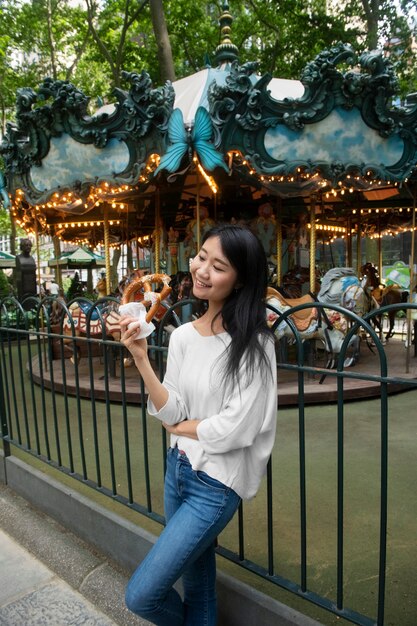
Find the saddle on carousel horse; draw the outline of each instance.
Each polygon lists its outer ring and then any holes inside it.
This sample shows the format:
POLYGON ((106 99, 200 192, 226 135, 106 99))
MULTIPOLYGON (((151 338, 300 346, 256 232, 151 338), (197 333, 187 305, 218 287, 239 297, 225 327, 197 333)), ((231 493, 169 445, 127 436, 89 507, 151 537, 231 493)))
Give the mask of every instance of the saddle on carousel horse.
POLYGON ((101 335, 103 331, 103 326, 99 311, 100 305, 93 305, 91 303, 77 301, 70 305, 69 310, 72 318, 65 316, 63 323, 63 331, 71 335, 73 327, 76 334, 87 334, 87 330, 91 336, 101 335), (95 306, 88 323, 87 322, 87 316, 92 307, 95 306))
MULTIPOLYGON (((312 322, 318 319, 318 309, 314 307, 312 308, 307 308, 293 312, 290 316, 298 331, 304 331, 309 328, 312 322)), ((298 298, 286 298, 279 293, 278 291, 271 287, 267 287, 267 295, 266 299, 267 301, 273 298, 277 298, 280 303, 285 307, 293 308, 300 305, 314 302, 314 298, 310 294, 306 294, 298 298)))

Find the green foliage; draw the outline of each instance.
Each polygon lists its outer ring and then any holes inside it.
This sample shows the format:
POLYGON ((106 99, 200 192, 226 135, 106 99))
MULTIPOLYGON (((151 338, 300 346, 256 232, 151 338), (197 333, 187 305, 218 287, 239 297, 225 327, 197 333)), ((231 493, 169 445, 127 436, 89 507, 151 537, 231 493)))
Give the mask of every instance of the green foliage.
MULTIPOLYGON (((6 311, 3 309, 0 314, 0 326, 10 329, 18 328, 21 329, 28 329, 35 328, 36 324, 36 312, 32 310, 26 311, 22 313, 20 310, 12 309, 6 311)), ((11 338, 15 338, 16 334, 7 330, 5 334, 10 334, 11 338)))
POLYGON ((10 215, 8 211, 4 209, 0 209, 0 235, 2 236, 6 236, 10 234, 11 230, 11 226, 10 215))
POLYGON ((0 300, 10 294, 10 285, 7 277, 5 273, 1 270, 0 271, 0 300))
POLYGON ((339 41, 353 43, 358 35, 357 30, 353 25, 326 12, 326 3, 316 0, 307 3, 301 0, 282 0, 279 4, 279 12, 275 0, 251 0, 245 3, 246 8, 236 20, 234 40, 241 50, 245 60, 259 60, 261 73, 269 72, 276 77, 295 79, 299 77, 307 62, 311 60, 322 50, 330 47, 339 41))
POLYGON ((65 294, 67 294, 70 288, 72 282, 72 278, 69 276, 65 276, 62 281, 62 287, 63 289, 65 294))
POLYGON ((98 297, 96 292, 92 291, 94 292, 85 291, 82 296, 93 302, 97 301, 98 297))
MULTIPOLYGON (((10 236, 12 232, 10 215, 9 211, 4 209, 0 209, 0 236, 10 236)), ((26 234, 24 230, 18 226, 16 226, 16 237, 26 237, 26 234)))
POLYGON ((83 291, 82 286, 78 272, 76 272, 72 280, 68 289, 66 297, 68 301, 69 301, 79 296, 83 295, 83 291))
MULTIPOLYGON (((4 117, 11 118, 16 89, 23 86, 36 88, 45 76, 71 81, 91 97, 93 107, 97 96, 108 97, 113 87, 119 85, 121 70, 132 71, 148 70, 155 84, 160 84, 157 49, 148 3, 157 0, 88 0, 77 5, 69 0, 0 0, 0 111, 4 117)), ((387 51, 395 61, 403 92, 416 91, 416 52, 411 49, 411 36, 416 31, 417 0, 387 0, 377 3, 364 0, 345 0, 330 4, 322 0, 281 0, 279 4, 274 0, 229 0, 230 11, 234 19, 231 38, 240 51, 240 62, 260 61, 260 73, 268 72, 277 77, 298 79, 304 66, 321 51, 341 41, 351 43, 358 51, 387 45, 387 51)), ((214 63, 214 53, 219 41, 219 20, 224 2, 164 0, 163 4, 177 78, 190 74, 204 67, 207 54, 214 63)))

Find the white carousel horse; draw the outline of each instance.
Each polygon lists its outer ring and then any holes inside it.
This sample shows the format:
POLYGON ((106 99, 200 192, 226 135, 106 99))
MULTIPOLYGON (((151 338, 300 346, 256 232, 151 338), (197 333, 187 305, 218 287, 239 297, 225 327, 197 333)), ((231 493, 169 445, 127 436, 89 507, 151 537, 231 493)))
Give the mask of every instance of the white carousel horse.
MULTIPOLYGON (((338 305, 362 317, 369 309, 369 301, 358 279, 351 268, 334 268, 326 273, 322 281, 321 289, 316 299, 311 295, 307 295, 294 299, 286 299, 279 292, 269 287, 266 302, 281 314, 296 306, 316 301, 330 305, 338 305)), ((290 314, 291 319, 302 341, 317 339, 323 344, 328 356, 326 367, 334 367, 337 356, 341 350, 347 330, 347 319, 337 311, 325 308, 323 315, 317 307, 309 307, 290 314)), ((352 366, 358 360, 360 338, 355 334, 350 340, 347 349, 352 356, 345 359, 344 367, 352 366)), ((275 329, 275 333, 278 339, 285 337, 292 343, 296 342, 295 334, 288 323, 284 318, 275 329)), ((272 327, 278 316, 275 312, 268 310, 267 316, 268 322, 272 327)))

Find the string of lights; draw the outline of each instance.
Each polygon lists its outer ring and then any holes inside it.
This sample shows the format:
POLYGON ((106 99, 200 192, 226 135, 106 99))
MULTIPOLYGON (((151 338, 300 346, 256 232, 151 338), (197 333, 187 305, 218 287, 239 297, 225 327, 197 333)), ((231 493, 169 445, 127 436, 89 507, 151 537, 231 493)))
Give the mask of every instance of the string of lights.
MULTIPOLYGON (((47 212, 54 211, 70 212, 82 206, 86 214, 97 206, 110 207, 114 211, 125 212, 129 206, 128 199, 152 182, 154 172, 160 162, 160 155, 151 154, 139 177, 136 185, 123 184, 118 186, 102 180, 98 185, 90 187, 88 195, 82 199, 75 191, 66 189, 61 192, 55 191, 47 202, 32 206, 26 201, 24 189, 17 189, 13 198, 11 213, 17 224, 23 228, 30 234, 36 231, 49 235, 55 235, 68 241, 69 233, 74 231, 70 241, 87 245, 92 243, 83 235, 78 237, 77 229, 89 227, 103 227, 104 219, 74 219, 52 224, 48 222, 47 212)), ((331 185, 330 181, 321 178, 320 172, 309 172, 300 166, 291 175, 259 175, 249 161, 237 150, 228 151, 228 169, 245 167, 249 175, 255 177, 263 184, 274 183, 292 183, 309 180, 315 182, 323 201, 335 199, 353 193, 355 189, 386 188, 398 188, 398 182, 384 181, 375 179, 371 170, 367 171, 365 176, 357 176, 347 175, 344 182, 339 181, 336 187, 331 185)), ((392 207, 386 208, 351 208, 351 216, 362 215, 374 215, 392 213, 411 213, 411 207, 392 207)), ((218 187, 214 178, 205 171, 195 154, 193 160, 195 167, 209 186, 213 194, 218 193, 218 187)), ((348 230, 344 227, 316 224, 316 230, 324 232, 332 238, 346 236, 348 230)), ((382 233, 367 235, 372 238, 406 232, 411 229, 399 225, 396 229, 386 228, 382 233)), ((113 219, 108 221, 110 226, 120 226, 121 220, 113 219)), ((345 210, 347 215, 350 207, 346 206, 345 210)), ((121 244, 111 244, 117 246, 121 244)))

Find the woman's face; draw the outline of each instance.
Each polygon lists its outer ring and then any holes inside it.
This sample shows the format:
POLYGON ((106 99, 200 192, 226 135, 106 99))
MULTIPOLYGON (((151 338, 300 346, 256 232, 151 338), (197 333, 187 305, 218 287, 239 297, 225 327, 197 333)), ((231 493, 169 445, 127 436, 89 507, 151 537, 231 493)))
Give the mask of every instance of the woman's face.
POLYGON ((220 240, 218 236, 213 236, 206 240, 196 257, 193 260, 190 268, 193 281, 193 293, 198 298, 218 303, 223 303, 235 287, 237 282, 237 272, 232 266, 224 254, 221 245, 220 240))

